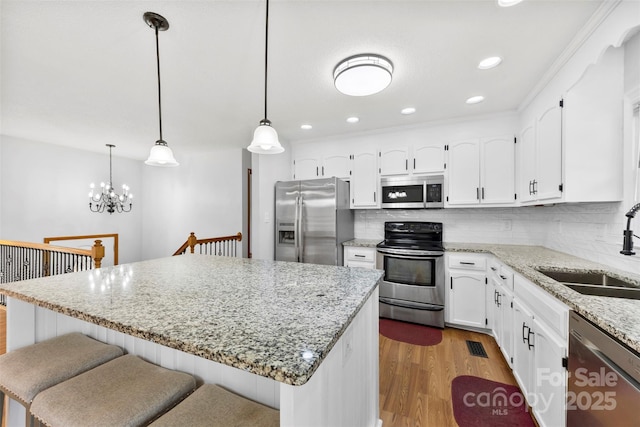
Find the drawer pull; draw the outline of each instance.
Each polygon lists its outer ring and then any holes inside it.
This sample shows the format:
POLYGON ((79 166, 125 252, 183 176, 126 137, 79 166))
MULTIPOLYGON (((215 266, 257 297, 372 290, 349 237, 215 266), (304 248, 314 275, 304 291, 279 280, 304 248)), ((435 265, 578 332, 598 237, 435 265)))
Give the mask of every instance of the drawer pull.
POLYGON ((500 275, 500 278, 503 280, 507 280, 507 277, 503 275, 500 275))
POLYGON ((355 257, 364 258, 367 256, 359 254, 354 254, 355 257))
POLYGON ((471 262, 461 261, 460 264, 463 265, 475 265, 475 262, 471 262))

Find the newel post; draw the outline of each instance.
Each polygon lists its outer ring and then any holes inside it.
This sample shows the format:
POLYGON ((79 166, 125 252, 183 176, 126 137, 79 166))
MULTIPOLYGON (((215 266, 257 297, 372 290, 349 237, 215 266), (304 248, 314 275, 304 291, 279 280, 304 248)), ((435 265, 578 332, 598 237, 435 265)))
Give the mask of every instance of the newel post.
POLYGON ((100 268, 101 266, 101 262, 104 257, 105 253, 105 247, 102 245, 101 240, 95 240, 95 242, 91 249, 91 255, 94 262, 94 267, 96 268, 100 268))
POLYGON ((197 244, 197 239, 194 232, 191 232, 190 235, 187 240, 187 243, 190 248, 190 253, 193 254, 194 254, 195 245, 197 244))

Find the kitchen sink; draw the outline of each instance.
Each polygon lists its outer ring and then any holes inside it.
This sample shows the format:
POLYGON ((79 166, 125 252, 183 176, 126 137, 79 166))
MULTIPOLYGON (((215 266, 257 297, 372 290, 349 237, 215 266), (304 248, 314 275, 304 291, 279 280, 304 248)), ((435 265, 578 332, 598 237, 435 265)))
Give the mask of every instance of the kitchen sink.
POLYGON ((577 272, 566 272, 542 270, 537 270, 541 273, 582 294, 599 296, 623 298, 640 300, 640 287, 633 283, 616 278, 604 273, 591 272, 587 271, 577 272))

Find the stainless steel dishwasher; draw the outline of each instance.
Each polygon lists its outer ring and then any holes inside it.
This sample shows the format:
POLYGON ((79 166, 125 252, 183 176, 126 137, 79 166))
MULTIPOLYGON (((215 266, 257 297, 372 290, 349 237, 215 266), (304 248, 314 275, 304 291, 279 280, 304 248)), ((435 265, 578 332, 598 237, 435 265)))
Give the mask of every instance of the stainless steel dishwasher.
POLYGON ((580 426, 638 426, 640 422, 639 412, 640 408, 640 355, 627 347, 583 317, 572 311, 569 320, 569 341, 567 411, 567 427, 580 426))

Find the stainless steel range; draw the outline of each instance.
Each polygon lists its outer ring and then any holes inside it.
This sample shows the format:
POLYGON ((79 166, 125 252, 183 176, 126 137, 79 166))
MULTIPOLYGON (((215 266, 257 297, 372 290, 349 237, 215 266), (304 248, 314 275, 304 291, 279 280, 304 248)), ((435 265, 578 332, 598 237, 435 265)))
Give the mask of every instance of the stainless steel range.
POLYGON ((380 317, 394 319, 443 328, 444 324, 445 279, 444 264, 444 252, 442 244, 442 223, 434 222, 385 222, 385 240, 377 245, 377 268, 386 271, 380 287, 380 317))

